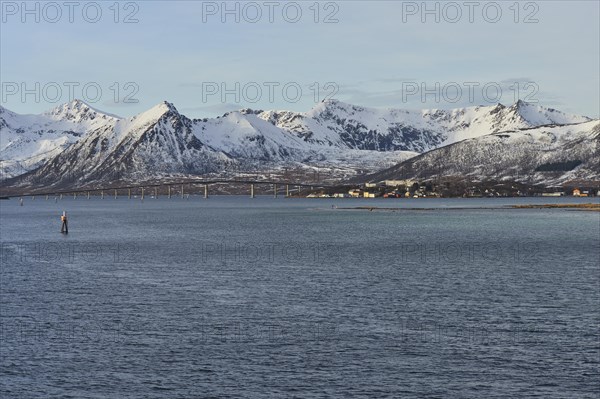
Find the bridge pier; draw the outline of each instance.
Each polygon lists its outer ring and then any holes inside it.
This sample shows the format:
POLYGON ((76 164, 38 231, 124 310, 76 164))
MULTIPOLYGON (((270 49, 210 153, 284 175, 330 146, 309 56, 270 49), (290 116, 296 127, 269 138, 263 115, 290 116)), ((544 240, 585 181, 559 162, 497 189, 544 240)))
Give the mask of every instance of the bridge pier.
POLYGON ((250 189, 250 196, 251 198, 255 198, 254 185, 255 184, 251 184, 250 187, 251 191, 250 189))
POLYGON ((204 198, 207 199, 208 199, 208 184, 205 184, 204 187, 204 198))

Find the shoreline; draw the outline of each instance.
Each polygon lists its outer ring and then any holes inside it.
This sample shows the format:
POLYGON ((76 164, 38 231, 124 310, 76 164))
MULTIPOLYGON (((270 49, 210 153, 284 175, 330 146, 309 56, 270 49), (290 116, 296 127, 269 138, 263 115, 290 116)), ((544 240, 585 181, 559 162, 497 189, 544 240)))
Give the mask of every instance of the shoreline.
POLYGON ((584 211, 591 211, 600 212, 600 204, 588 203, 584 204, 538 204, 516 205, 511 205, 491 207, 436 207, 418 208, 414 207, 408 208, 373 207, 369 206, 349 207, 338 207, 332 209, 341 210, 356 210, 379 211, 413 211, 452 210, 500 210, 523 209, 564 209, 584 211))

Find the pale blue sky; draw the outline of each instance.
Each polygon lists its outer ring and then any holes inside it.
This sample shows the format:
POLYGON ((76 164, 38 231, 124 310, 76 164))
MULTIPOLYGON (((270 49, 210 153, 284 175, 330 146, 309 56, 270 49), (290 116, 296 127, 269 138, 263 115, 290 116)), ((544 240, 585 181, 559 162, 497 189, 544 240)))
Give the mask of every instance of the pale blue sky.
MULTIPOLYGON (((335 83, 340 88, 334 98, 363 106, 410 108, 449 108, 487 103, 480 88, 487 83, 503 88, 499 102, 510 104, 516 99, 512 82, 534 82, 527 87, 521 87, 521 98, 529 97, 543 105, 594 117, 599 117, 600 10, 598 1, 543 1, 518 3, 519 15, 516 24, 514 1, 498 2, 503 13, 497 23, 485 21, 494 17, 495 7, 487 6, 488 14, 483 13, 484 2, 474 9, 474 23, 469 22, 468 8, 458 1, 462 15, 456 24, 445 21, 442 8, 448 2, 438 2, 441 21, 436 23, 432 14, 421 22, 420 2, 384 1, 344 1, 320 3, 319 23, 314 22, 314 1, 297 2, 303 12, 299 22, 291 23, 284 19, 281 2, 275 8, 273 24, 269 21, 268 8, 263 1, 256 1, 264 15, 255 23, 244 21, 242 10, 248 2, 239 2, 241 22, 236 23, 231 14, 223 24, 220 13, 208 15, 213 6, 221 7, 222 2, 180 1, 138 1, 124 9, 127 2, 120 2, 119 21, 134 10, 137 23, 114 23, 113 1, 101 2, 102 16, 97 24, 84 21, 83 4, 74 10, 74 23, 69 22, 68 9, 61 6, 62 16, 55 24, 44 20, 54 18, 56 10, 39 5, 40 23, 34 22, 35 14, 22 15, 21 2, 2 2, 0 77, 3 85, 2 106, 20 113, 37 113, 69 100, 69 93, 63 82, 78 82, 75 98, 94 99, 93 89, 86 98, 81 94, 81 85, 97 81, 103 95, 91 105, 102 110, 124 116, 136 114, 164 100, 173 102, 180 111, 191 117, 209 117, 236 108, 309 110, 315 104, 313 84, 335 83), (225 83, 229 89, 254 81, 264 89, 256 104, 245 100, 254 98, 256 93, 252 87, 237 102, 231 93, 223 100, 220 95, 202 95, 210 82, 225 83), (442 86, 454 81, 464 88, 460 97, 451 86, 437 103, 432 93, 423 102, 419 94, 406 92, 415 84, 434 87, 437 81, 442 86), (42 87, 52 81, 64 87, 57 101, 51 83, 38 103, 32 94, 22 100, 20 93, 10 94, 23 81, 32 89, 37 81, 42 87), (134 96, 138 103, 115 102, 113 82, 118 82, 121 97, 132 90, 124 84, 134 82, 140 90, 134 96), (297 103, 284 96, 281 89, 287 83, 298 83, 304 95, 297 103), (271 103, 265 82, 279 83, 271 103), (336 23, 322 23, 325 16, 335 10, 336 23), (464 82, 477 82, 471 100, 464 82), (531 12, 538 23, 523 23, 531 12)), ((455 17, 455 8, 446 8, 446 19, 455 17)), ((247 5, 247 17, 254 18, 254 9, 247 5)), ((88 8, 87 18, 94 18, 94 8, 88 8)), ((493 90, 488 93, 488 100, 498 99, 493 90)), ((330 93, 321 87, 318 99, 330 93)), ((287 17, 294 18, 294 9, 289 7, 287 17)), ((290 98, 296 94, 290 84, 290 98)))

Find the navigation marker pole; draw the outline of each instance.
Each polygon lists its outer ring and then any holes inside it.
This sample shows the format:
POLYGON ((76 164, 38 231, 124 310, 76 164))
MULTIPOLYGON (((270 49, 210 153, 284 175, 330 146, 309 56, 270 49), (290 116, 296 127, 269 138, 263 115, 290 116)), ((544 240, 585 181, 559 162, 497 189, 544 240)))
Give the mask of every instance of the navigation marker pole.
POLYGON ((61 218, 62 223, 61 228, 61 233, 64 234, 68 234, 67 214, 66 212, 67 211, 63 211, 61 218))

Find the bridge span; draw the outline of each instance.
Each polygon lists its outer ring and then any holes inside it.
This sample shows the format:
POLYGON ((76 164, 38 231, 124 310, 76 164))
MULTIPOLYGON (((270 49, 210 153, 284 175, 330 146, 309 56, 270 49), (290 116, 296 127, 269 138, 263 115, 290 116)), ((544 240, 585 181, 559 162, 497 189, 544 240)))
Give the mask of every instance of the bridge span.
POLYGON ((256 198, 256 186, 271 186, 273 197, 277 198, 280 194, 289 197, 292 192, 300 193, 304 188, 309 190, 333 188, 339 186, 317 183, 308 183, 284 181, 240 179, 210 179, 208 180, 191 180, 147 183, 134 185, 127 185, 50 190, 43 189, 35 190, 25 193, 2 195, 3 198, 17 198, 42 196, 47 199, 51 196, 62 197, 69 194, 74 197, 83 196, 89 198, 93 195, 98 195, 102 198, 109 196, 116 198, 120 195, 125 195, 129 198, 139 195, 143 199, 150 194, 156 199, 161 193, 169 198, 178 195, 182 197, 192 194, 201 194, 205 198, 209 197, 210 186, 222 184, 235 185, 247 185, 250 198, 256 198), (200 191, 197 190, 200 185, 200 191))

